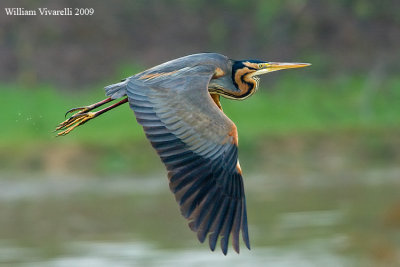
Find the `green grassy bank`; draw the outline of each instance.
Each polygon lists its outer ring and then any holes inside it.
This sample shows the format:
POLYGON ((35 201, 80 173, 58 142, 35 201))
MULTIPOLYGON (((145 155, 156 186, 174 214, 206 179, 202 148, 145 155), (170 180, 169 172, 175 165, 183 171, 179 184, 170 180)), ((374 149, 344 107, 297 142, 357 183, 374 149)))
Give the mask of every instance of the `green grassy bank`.
MULTIPOLYGON (((294 140, 306 144, 311 140, 326 140, 332 137, 340 143, 349 136, 364 140, 357 145, 364 147, 372 143, 372 149, 379 150, 381 146, 395 147, 400 126, 400 78, 381 80, 369 77, 353 77, 330 79, 303 79, 300 74, 284 74, 263 78, 262 85, 256 95, 244 101, 232 101, 224 99, 222 103, 225 113, 237 124, 240 138, 241 154, 250 157, 257 154, 261 154, 276 142, 285 144, 294 140)), ((87 105, 104 98, 104 93, 101 87, 94 86, 82 92, 76 91, 61 91, 49 86, 38 86, 34 88, 12 84, 0 84, 1 96, 0 114, 2 124, 0 134, 0 167, 14 169, 21 165, 29 169, 43 168, 40 158, 46 158, 51 166, 67 164, 84 167, 96 161, 100 172, 107 171, 130 170, 133 165, 135 170, 146 171, 157 158, 148 146, 141 128, 134 119, 133 112, 126 105, 104 115, 76 130, 67 136, 56 138, 53 132, 56 125, 63 120, 65 111, 73 107, 87 105), (64 163, 63 156, 73 163, 64 163), (53 158, 60 159, 57 164, 53 158)), ((277 152, 282 148, 276 147, 277 152)))

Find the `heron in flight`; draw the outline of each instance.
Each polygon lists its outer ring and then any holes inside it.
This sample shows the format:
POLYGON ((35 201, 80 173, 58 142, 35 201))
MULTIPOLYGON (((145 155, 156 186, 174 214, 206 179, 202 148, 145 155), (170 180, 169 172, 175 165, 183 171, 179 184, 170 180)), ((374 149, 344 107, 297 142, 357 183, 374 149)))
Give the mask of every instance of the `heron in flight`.
POLYGON ((284 63, 255 60, 233 60, 223 55, 214 53, 202 53, 187 56, 172 60, 127 78, 118 83, 105 87, 107 99, 94 104, 69 110, 66 115, 74 111, 76 113, 56 127, 59 136, 65 135, 77 127, 102 114, 125 103, 129 103, 130 107, 134 112, 137 122, 142 126, 147 138, 157 152, 168 172, 169 186, 179 204, 181 213, 189 222, 190 229, 196 232, 200 242, 204 242, 208 235, 210 249, 214 251, 219 238, 223 254, 227 254, 228 242, 231 235, 233 249, 239 254, 239 237, 240 233, 247 248, 250 249, 245 196, 241 169, 238 158, 238 135, 236 126, 222 111, 220 96, 230 99, 239 100, 245 99, 256 92, 259 84, 259 75, 285 69, 305 67, 309 63, 284 63), (95 112, 92 110, 118 99, 122 99, 114 104, 95 112))

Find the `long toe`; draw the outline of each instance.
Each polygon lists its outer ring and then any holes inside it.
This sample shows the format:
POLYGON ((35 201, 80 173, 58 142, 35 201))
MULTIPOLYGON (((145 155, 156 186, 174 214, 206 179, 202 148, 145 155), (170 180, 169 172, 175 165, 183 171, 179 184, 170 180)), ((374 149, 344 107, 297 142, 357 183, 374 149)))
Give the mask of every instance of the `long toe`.
POLYGON ((60 124, 56 129, 56 131, 63 130, 56 135, 58 136, 62 136, 67 134, 77 127, 85 123, 96 116, 96 113, 92 112, 87 112, 89 113, 78 113, 74 115, 60 124))
POLYGON ((69 110, 65 113, 65 117, 67 117, 68 114, 76 111, 80 111, 78 113, 74 114, 74 115, 87 112, 88 110, 89 112, 89 108, 87 107, 76 107, 78 108, 73 108, 69 110))

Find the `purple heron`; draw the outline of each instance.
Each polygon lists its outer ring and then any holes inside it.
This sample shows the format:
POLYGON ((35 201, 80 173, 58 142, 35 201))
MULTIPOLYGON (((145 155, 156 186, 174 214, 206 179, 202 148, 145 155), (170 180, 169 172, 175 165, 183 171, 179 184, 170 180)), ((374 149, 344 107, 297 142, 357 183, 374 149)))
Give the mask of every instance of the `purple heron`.
POLYGON ((125 79, 118 83, 105 87, 107 99, 85 107, 71 109, 66 113, 77 112, 55 128, 59 135, 65 135, 78 126, 116 107, 128 102, 136 117, 137 122, 141 124, 148 139, 165 165, 168 172, 169 186, 180 206, 181 213, 189 222, 190 229, 197 233, 198 240, 203 243, 208 235, 210 249, 214 251, 219 237, 221 243, 222 253, 227 254, 228 242, 231 235, 233 249, 239 254, 239 239, 240 231, 246 247, 250 249, 245 196, 242 177, 242 172, 238 159, 238 137, 236 125, 223 113, 220 101, 220 96, 241 101, 256 92, 259 82, 259 75, 279 70, 309 66, 309 63, 283 63, 254 60, 232 60, 220 54, 212 53, 203 53, 182 57, 159 65, 125 79), (107 103, 121 98, 120 101, 96 112, 91 111, 107 103))

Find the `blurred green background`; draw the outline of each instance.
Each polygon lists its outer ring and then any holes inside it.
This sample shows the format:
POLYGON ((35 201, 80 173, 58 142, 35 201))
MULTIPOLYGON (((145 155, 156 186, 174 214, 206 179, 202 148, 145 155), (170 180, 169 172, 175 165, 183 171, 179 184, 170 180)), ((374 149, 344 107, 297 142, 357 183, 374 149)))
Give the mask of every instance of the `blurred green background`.
POLYGON ((197 264, 287 266, 400 266, 400 78, 400 2, 395 0, 374 1, 360 0, 318 1, 314 0, 258 1, 223 0, 189 1, 178 0, 162 1, 1 1, 0 9, 0 264, 51 266, 89 266, 109 266, 197 264), (188 229, 168 188, 165 170, 127 106, 122 107, 85 125, 66 137, 55 138, 54 129, 69 108, 87 105, 104 98, 103 87, 167 60, 198 52, 218 52, 231 58, 313 63, 312 67, 263 75, 258 93, 246 101, 222 100, 224 111, 236 123, 239 132, 240 160, 244 174, 253 251, 223 257, 197 242, 194 234, 188 229), (67 7, 94 8, 93 16, 8 16, 3 9, 11 7, 60 9, 67 7))

